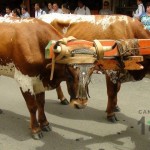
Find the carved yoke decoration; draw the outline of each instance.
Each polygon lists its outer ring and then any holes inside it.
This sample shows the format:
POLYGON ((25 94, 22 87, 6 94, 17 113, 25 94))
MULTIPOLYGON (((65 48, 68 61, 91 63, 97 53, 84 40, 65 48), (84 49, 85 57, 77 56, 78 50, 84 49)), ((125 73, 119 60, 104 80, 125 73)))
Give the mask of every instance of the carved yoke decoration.
MULTIPOLYGON (((134 39, 127 39, 125 40, 120 40, 116 41, 117 45, 117 48, 116 53, 114 49, 114 55, 119 55, 118 60, 119 64, 117 65, 116 65, 116 61, 114 64, 115 68, 117 66, 120 68, 120 70, 105 70, 105 73, 109 76, 111 81, 115 84, 117 84, 118 80, 122 83, 124 82, 133 81, 134 81, 133 75, 132 77, 131 74, 129 74, 128 70, 139 70, 143 68, 138 62, 140 62, 143 60, 143 56, 145 57, 150 57, 150 40, 148 39, 138 39, 140 40, 134 39), (142 56, 140 56, 141 54, 142 56)), ((107 56, 109 55, 108 53, 107 56)), ((112 66, 111 67, 112 69, 112 66)))
MULTIPOLYGON (((84 64, 93 64, 94 67, 96 61, 104 57, 104 52, 113 49, 113 46, 102 46, 99 40, 94 40, 93 42, 89 41, 82 40, 78 40, 73 37, 67 37, 69 38, 64 38, 58 41, 50 41, 48 45, 45 50, 45 57, 49 59, 52 59, 52 64, 51 75, 50 79, 54 78, 53 77, 53 74, 55 63, 71 65, 84 64)), ((115 43, 114 45, 116 45, 115 43)), ((81 71, 81 68, 80 69, 81 71)))
POLYGON ((104 55, 103 59, 97 61, 97 65, 101 67, 102 69, 107 70, 112 70, 116 71, 124 69, 125 70, 139 70, 143 69, 143 66, 139 63, 143 61, 143 56, 150 56, 150 39, 124 39, 122 40, 102 40, 100 41, 102 45, 106 46, 112 45, 115 43, 117 43, 117 45, 112 51, 108 51, 104 53, 104 55))
POLYGON ((54 65, 56 63, 69 64, 93 64, 97 65, 103 70, 111 70, 115 71, 124 70, 138 70, 143 69, 143 66, 139 63, 143 61, 143 55, 150 55, 150 40, 148 39, 134 39, 112 40, 100 40, 88 41, 75 39, 74 37, 67 37, 69 38, 64 38, 58 41, 50 41, 48 45, 45 50, 45 57, 48 59, 52 59, 52 67, 51 80, 53 75, 54 65))

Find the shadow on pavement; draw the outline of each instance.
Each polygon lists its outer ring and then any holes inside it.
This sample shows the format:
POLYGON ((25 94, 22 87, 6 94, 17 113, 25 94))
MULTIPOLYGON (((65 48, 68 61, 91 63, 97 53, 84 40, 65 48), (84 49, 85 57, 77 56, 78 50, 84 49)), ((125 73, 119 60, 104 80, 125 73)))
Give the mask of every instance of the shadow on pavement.
MULTIPOLYGON (((70 126, 71 127, 68 127, 54 123, 53 124, 53 120, 48 120, 52 122, 51 123, 52 127, 54 127, 79 134, 83 134, 81 135, 92 137, 89 139, 84 140, 80 139, 79 140, 75 139, 68 139, 58 133, 54 132, 55 131, 44 133, 44 137, 41 141, 43 142, 43 146, 35 148, 38 150, 49 150, 47 149, 54 150, 88 150, 87 145, 100 143, 100 144, 109 142, 118 146, 120 150, 127 150, 129 149, 121 148, 124 144, 118 139, 129 137, 131 137, 131 143, 132 141, 135 145, 135 150, 149 150, 150 144, 149 135, 141 135, 139 130, 139 126, 137 124, 137 120, 136 120, 125 115, 121 113, 116 114, 120 120, 118 123, 128 126, 126 130, 119 133, 104 136, 93 134, 88 132, 75 129, 70 126)), ((104 111, 105 110, 99 110, 89 107, 83 110, 78 110, 74 109, 69 106, 65 106, 59 105, 57 101, 51 100, 46 100, 46 105, 45 109, 47 113, 56 116, 64 118, 67 118, 75 120, 86 120, 95 121, 99 123, 104 123, 109 124, 106 119, 106 115, 104 111)), ((30 134, 30 130, 28 129, 29 123, 29 118, 15 113, 7 110, 3 110, 3 114, 0 114, 0 133, 11 137, 19 141, 23 141, 27 140, 31 138, 30 134)), ((106 129, 104 125, 104 130, 108 130, 106 129)), ((114 125, 111 126, 114 128, 114 125)))

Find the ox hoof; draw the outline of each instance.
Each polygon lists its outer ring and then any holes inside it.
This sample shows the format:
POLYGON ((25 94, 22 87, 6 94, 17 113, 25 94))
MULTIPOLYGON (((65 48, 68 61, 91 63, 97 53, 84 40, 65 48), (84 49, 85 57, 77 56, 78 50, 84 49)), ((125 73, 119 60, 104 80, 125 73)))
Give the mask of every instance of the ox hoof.
POLYGON ((114 115, 112 116, 107 116, 107 120, 112 123, 116 123, 118 120, 116 116, 114 115))
POLYGON ((43 134, 40 130, 40 132, 32 134, 32 138, 36 140, 39 140, 43 138, 43 134))
POLYGON ((42 129, 41 127, 42 131, 47 132, 52 131, 52 129, 49 125, 45 125, 47 126, 43 126, 42 129))
POLYGON ((68 105, 69 103, 67 99, 65 98, 63 101, 62 99, 60 103, 63 105, 68 105))
POLYGON ((115 106, 114 111, 115 112, 120 112, 122 110, 118 107, 120 106, 115 106))
POLYGON ((77 109, 83 109, 87 106, 76 104, 74 104, 74 107, 77 109))

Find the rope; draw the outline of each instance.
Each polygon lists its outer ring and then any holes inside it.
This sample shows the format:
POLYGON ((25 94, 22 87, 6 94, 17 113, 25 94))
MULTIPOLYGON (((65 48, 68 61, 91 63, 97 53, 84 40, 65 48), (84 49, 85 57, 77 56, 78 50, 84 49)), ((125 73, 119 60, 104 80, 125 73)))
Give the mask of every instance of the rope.
POLYGON ((130 40, 132 39, 128 40, 120 40, 116 41, 118 49, 118 51, 121 57, 122 56, 129 55, 127 53, 131 54, 132 55, 139 55, 139 47, 138 40, 136 39, 130 40), (136 50, 137 51, 132 51, 132 50, 136 50))

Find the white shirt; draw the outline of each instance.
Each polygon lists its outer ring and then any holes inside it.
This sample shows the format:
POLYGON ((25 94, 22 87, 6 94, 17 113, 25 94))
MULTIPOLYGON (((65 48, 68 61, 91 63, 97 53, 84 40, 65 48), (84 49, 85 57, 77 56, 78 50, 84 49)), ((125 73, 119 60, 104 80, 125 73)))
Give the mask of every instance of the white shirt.
POLYGON ((145 9, 143 4, 141 4, 143 3, 139 4, 137 10, 136 10, 134 14, 133 12, 133 17, 138 18, 140 17, 142 13, 145 13, 145 9))
POLYGON ((47 13, 45 11, 40 9, 38 12, 36 9, 35 14, 35 18, 39 18, 42 14, 43 15, 47 13))
POLYGON ((26 19, 24 18, 29 18, 30 16, 31 15, 27 12, 23 14, 22 13, 21 18, 26 19))
POLYGON ((49 14, 53 12, 53 8, 52 10, 48 11, 48 15, 49 14))
POLYGON ((4 16, 5 18, 13 16, 12 15, 12 13, 8 14, 10 15, 6 14, 4 16))
POLYGON ((55 11, 52 9, 51 13, 63 13, 61 9, 60 8, 56 11, 55 11))
POLYGON ((113 14, 111 10, 109 9, 101 9, 99 12, 100 15, 109 15, 113 14))
POLYGON ((88 7, 84 6, 82 8, 78 7, 75 9, 74 14, 85 15, 91 15, 90 9, 88 7))

